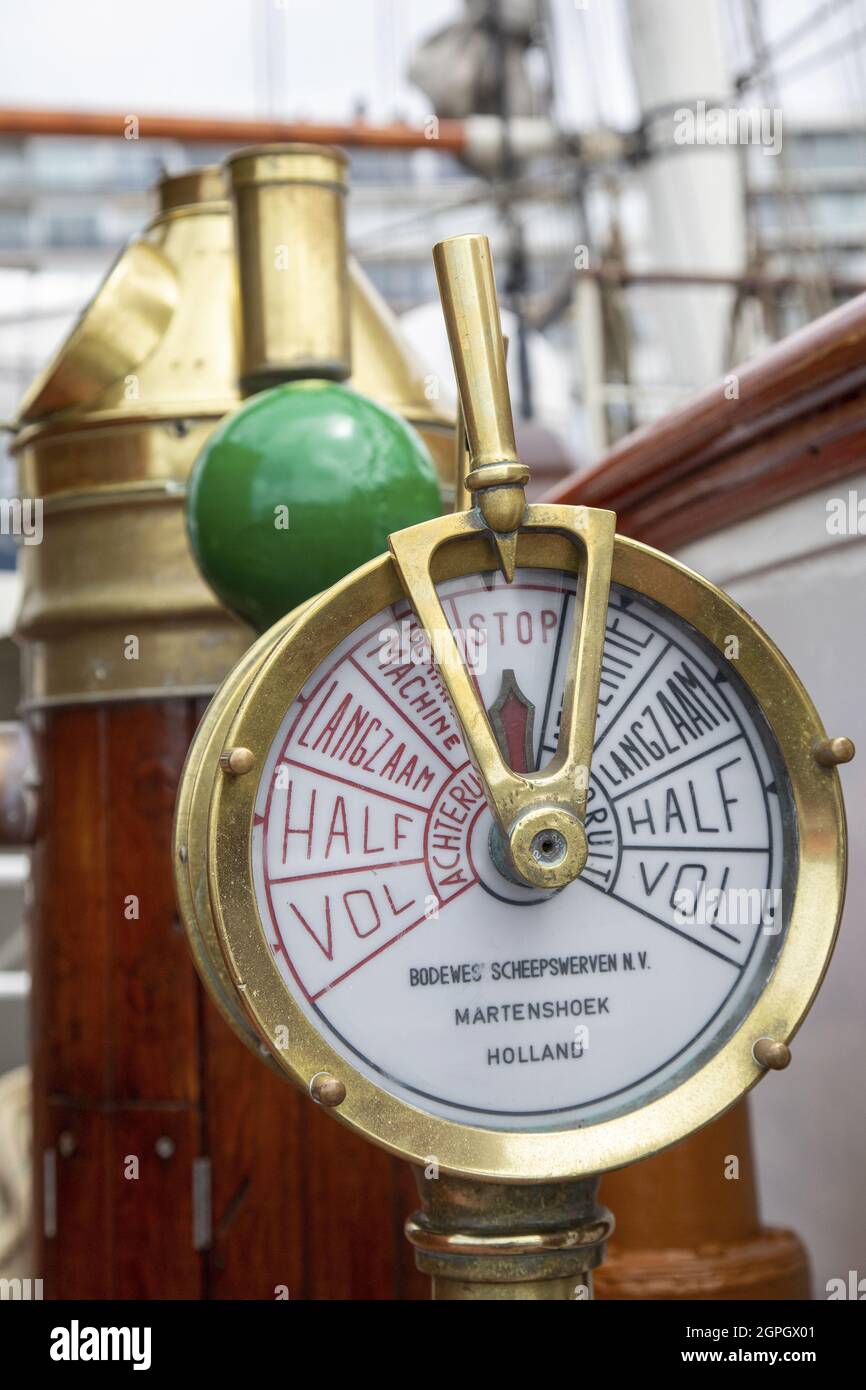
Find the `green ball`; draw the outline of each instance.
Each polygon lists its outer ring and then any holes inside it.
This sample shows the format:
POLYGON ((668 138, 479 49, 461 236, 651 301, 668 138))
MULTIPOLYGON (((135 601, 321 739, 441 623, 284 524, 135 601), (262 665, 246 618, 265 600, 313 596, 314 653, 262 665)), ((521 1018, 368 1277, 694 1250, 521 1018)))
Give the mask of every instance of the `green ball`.
POLYGON ((195 462, 188 489, 187 522, 192 546, 202 574, 225 604, 262 631, 292 609, 387 549, 388 534, 440 514, 441 502, 433 460, 418 434, 394 413, 338 383, 302 381, 281 385, 253 396, 217 428, 195 462))

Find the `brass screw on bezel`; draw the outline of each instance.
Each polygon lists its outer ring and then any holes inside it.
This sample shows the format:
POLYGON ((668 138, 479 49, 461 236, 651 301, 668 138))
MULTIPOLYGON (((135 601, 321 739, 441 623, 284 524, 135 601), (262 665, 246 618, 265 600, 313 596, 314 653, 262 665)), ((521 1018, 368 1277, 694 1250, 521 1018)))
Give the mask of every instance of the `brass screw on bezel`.
POLYGON ((219 759, 220 768, 229 775, 241 776, 250 772, 255 764, 255 757, 250 749, 243 747, 232 747, 224 750, 219 759))
POLYGON ((326 1108, 336 1108, 345 1100, 347 1092, 345 1084, 327 1072, 319 1072, 311 1079, 309 1087, 310 1096, 316 1102, 326 1108))
POLYGON ((830 767, 849 762, 855 757, 855 746, 852 740, 844 735, 831 738, 824 738, 816 737, 812 742, 812 750, 816 761, 822 766, 830 767))
POLYGON ((752 1050, 755 1061, 762 1067, 768 1070, 784 1070, 791 1062, 791 1052, 786 1043, 767 1037, 761 1037, 755 1043, 752 1050))

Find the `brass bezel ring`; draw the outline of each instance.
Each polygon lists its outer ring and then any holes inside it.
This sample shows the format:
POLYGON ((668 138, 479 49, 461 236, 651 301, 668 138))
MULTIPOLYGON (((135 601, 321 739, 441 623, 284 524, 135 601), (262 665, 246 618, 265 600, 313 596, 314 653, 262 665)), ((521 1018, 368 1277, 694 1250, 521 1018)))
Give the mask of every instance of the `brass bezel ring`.
MULTIPOLYGON (((445 1172, 502 1181, 552 1181, 602 1172, 636 1161, 668 1146, 717 1118, 765 1074, 751 1053, 755 1040, 765 1035, 787 1043, 799 1027, 819 987, 833 949, 844 897, 846 843, 844 815, 838 773, 816 762, 811 741, 825 734, 817 714, 798 677, 768 638, 741 608, 711 583, 651 548, 618 536, 611 579, 674 611, 723 654, 732 636, 739 641, 738 670, 769 723, 790 779, 798 823, 799 865, 790 925, 768 984, 735 1033, 701 1068, 673 1089, 639 1109, 588 1127, 538 1132, 510 1132, 465 1125, 431 1116, 374 1085, 321 1037, 285 989, 259 920, 253 884, 250 829, 259 776, 198 775, 190 817, 207 816, 207 905, 200 891, 186 910, 213 912, 213 928, 237 995, 257 1035, 267 1043, 280 1069, 306 1091, 314 1075, 324 1071, 344 1081, 347 1096, 333 1113, 349 1127, 389 1151, 418 1164, 434 1155, 445 1172), (282 1052, 274 1041, 287 1026, 291 1049, 282 1052)), ((287 709, 310 676, 345 635, 404 596, 391 558, 384 555, 352 574, 313 602, 295 623, 272 632, 269 654, 252 663, 253 674, 240 700, 236 681, 229 700, 234 717, 219 718, 227 745, 252 749, 260 769, 287 709)), ((575 546, 562 535, 533 529, 519 536, 518 565, 576 572, 579 562, 575 546)), ((479 535, 442 548, 432 561, 436 581, 497 568, 487 540, 479 535)))
POLYGON ((207 896, 206 861, 207 839, 207 814, 213 776, 217 772, 227 730, 250 679, 276 641, 290 629, 306 605, 300 605, 251 645, 227 676, 207 706, 189 748, 180 779, 173 823, 173 861, 175 893, 187 940, 197 972, 222 1017, 242 1041, 273 1070, 281 1071, 242 1007, 219 944, 207 896))

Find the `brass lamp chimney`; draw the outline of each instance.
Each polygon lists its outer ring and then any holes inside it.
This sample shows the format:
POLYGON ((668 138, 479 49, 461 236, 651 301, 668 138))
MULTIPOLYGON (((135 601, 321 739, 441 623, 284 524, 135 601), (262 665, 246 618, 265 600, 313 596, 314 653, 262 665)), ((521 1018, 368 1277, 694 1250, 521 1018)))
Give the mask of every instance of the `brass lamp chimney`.
POLYGON ((240 386, 247 395, 288 380, 310 377, 343 381, 351 374, 351 355, 345 215, 347 159, 340 149, 299 144, 243 150, 227 159, 225 169, 232 200, 240 308, 240 386))
MULTIPOLYGON (((399 414, 419 432, 434 458, 444 504, 453 499, 453 418, 439 402, 437 384, 402 337, 397 320, 356 261, 347 255, 346 232, 347 158, 340 149, 292 143, 247 149, 230 156, 224 166, 225 197, 230 197, 233 216, 237 289, 237 318, 240 390, 246 396, 284 381, 307 377, 348 382, 351 387, 399 414)), ((217 170, 198 171, 215 179, 217 170)))

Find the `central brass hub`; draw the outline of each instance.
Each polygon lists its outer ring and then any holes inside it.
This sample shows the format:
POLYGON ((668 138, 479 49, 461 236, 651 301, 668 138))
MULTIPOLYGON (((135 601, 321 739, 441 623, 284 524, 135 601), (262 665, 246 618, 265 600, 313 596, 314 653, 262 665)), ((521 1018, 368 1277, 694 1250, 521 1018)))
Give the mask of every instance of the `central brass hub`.
POLYGON ((558 830, 551 828, 539 832, 532 841, 531 852, 538 862, 550 867, 560 864, 567 854, 567 843, 564 837, 558 830))
POLYGON ((549 890, 563 887, 574 880, 582 871, 586 863, 588 848, 584 827, 574 814, 564 807, 542 806, 526 810, 511 826, 508 833, 508 845, 511 861, 520 879, 532 886, 549 890))

